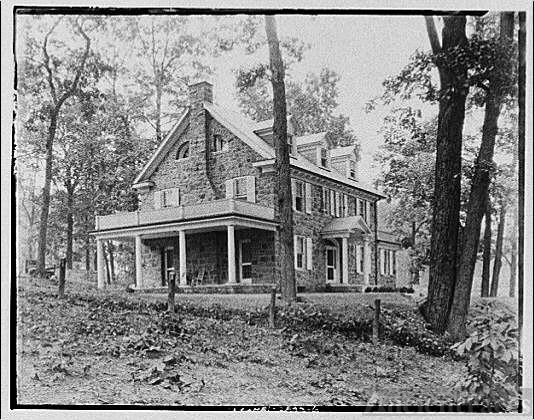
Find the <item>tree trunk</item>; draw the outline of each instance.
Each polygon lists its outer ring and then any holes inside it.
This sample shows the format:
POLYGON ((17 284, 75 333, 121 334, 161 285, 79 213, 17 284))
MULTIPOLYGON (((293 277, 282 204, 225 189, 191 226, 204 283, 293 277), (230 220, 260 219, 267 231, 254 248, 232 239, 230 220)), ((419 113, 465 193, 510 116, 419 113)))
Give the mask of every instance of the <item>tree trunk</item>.
POLYGON ((59 110, 56 106, 50 113, 50 123, 48 131, 48 135, 45 147, 46 148, 45 169, 45 177, 42 195, 42 204, 40 218, 38 245, 38 271, 41 276, 45 276, 45 262, 47 243, 47 232, 49 212, 50 202, 50 194, 52 175, 53 146, 57 125, 57 119, 59 110))
POLYGON ((161 82, 159 76, 157 76, 155 81, 156 83, 156 118, 155 125, 156 133, 156 137, 158 145, 160 144, 162 139, 161 122, 161 111, 162 93, 161 82))
MULTIPOLYGON (((469 307, 474 273, 477 258, 480 236, 481 223, 484 216, 486 204, 489 196, 489 187, 493 170, 493 158, 499 117, 502 103, 504 99, 500 82, 494 79, 489 82, 485 103, 485 111, 480 149, 477 158, 467 208, 466 224, 462 234, 460 259, 449 320, 449 331, 454 339, 462 340, 466 334, 466 319, 469 307)), ((501 13, 501 30, 500 37, 502 42, 510 41, 513 35, 513 13, 501 13)))
MULTIPOLYGON (((427 320, 434 331, 441 334, 446 330, 453 296, 456 271, 459 223, 461 166, 462 137, 467 90, 465 86, 466 70, 462 69, 453 74, 449 68, 439 67, 441 96, 439 104, 433 214, 431 230, 430 265, 428 298, 423 311, 427 320)), ((465 44, 467 40, 465 34, 466 20, 465 16, 443 17, 444 24, 442 35, 442 52, 465 44)))
POLYGON ((66 257, 66 263, 68 269, 72 269, 73 251, 73 233, 74 217, 73 213, 74 193, 74 188, 67 186, 67 220, 66 257))
POLYGON ((485 222, 485 228, 483 242, 482 274, 481 283, 481 297, 489 297, 490 275, 491 253, 491 239, 492 235, 491 226, 491 203, 489 199, 486 207, 485 222))
POLYGON ((108 241, 107 246, 108 251, 109 255, 110 275, 110 279, 111 283, 115 283, 116 279, 115 273, 114 254, 114 246, 112 242, 113 241, 108 241))
POLYGON ((289 149, 287 141, 287 119, 284 76, 284 66, 282 61, 276 29, 275 16, 265 16, 265 26, 269 49, 270 67, 272 75, 274 122, 273 129, 276 157, 275 162, 277 205, 278 215, 277 238, 278 255, 277 270, 278 279, 281 289, 281 297, 286 302, 296 301, 296 288, 294 266, 294 254, 293 223, 291 178, 289 156, 289 149))
POLYGON ((498 292, 499 281, 500 271, 502 264, 502 249, 504 233, 505 222, 506 212, 506 207, 505 203, 502 203, 499 218, 499 222, 497 235, 496 242, 495 254, 491 286, 490 295, 492 297, 496 297, 498 292))

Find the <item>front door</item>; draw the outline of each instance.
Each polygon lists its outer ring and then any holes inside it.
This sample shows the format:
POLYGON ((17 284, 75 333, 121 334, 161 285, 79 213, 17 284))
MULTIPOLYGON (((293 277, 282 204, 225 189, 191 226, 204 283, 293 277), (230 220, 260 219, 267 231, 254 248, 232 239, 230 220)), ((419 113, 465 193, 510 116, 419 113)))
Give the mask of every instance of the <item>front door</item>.
POLYGON ((338 274, 338 251, 336 247, 330 246, 326 246, 326 281, 329 283, 337 283, 339 280, 338 274))
POLYGON ((163 286, 167 285, 169 280, 174 273, 175 271, 173 253, 173 247, 167 247, 164 249, 163 274, 163 286))
POLYGON ((252 262, 251 243, 250 239, 239 240, 239 271, 240 275, 239 278, 242 283, 252 283, 252 262))

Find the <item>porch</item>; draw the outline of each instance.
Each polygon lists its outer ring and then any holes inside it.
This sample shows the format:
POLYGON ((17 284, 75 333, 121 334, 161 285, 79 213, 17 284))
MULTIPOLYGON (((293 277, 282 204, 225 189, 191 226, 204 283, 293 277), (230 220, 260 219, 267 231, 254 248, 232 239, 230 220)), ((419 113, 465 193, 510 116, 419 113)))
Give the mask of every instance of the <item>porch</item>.
POLYGON ((101 216, 97 216, 96 229, 93 233, 97 244, 97 276, 99 289, 105 287, 105 264, 103 254, 103 240, 135 240, 135 289, 160 289, 166 286, 169 279, 174 276, 178 288, 182 291, 192 288, 204 287, 209 285, 218 287, 227 286, 231 290, 233 286, 248 285, 262 285, 271 287, 274 276, 275 229, 273 209, 253 203, 231 199, 186 206, 174 207, 144 212, 133 212, 101 216))

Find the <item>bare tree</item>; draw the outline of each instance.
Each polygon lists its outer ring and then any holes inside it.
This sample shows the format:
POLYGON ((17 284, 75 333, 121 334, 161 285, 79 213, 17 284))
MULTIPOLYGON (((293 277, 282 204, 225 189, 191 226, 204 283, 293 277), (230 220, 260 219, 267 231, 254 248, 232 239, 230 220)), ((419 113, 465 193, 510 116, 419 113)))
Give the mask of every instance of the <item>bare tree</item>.
POLYGON ((274 124, 273 128, 276 157, 275 162, 277 205, 278 220, 277 235, 278 252, 277 271, 278 279, 281 289, 281 296, 284 301, 289 302, 296 300, 296 290, 294 266, 292 194, 289 155, 289 148, 287 140, 287 119, 284 76, 284 67, 280 51, 274 16, 265 16, 265 25, 269 49, 271 80, 273 88, 273 96, 274 124))

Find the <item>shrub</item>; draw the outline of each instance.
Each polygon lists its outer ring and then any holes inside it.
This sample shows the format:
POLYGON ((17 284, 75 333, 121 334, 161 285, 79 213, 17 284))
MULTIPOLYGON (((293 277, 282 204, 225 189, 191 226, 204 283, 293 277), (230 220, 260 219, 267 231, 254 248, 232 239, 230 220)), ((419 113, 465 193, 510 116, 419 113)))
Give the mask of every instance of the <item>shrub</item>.
POLYGON ((468 404, 480 404, 491 410, 502 411, 516 411, 518 400, 518 330, 516 324, 515 315, 510 309, 496 301, 484 301, 474 306, 471 319, 468 323, 468 330, 472 330, 470 336, 464 341, 455 344, 452 348, 457 354, 466 358, 466 365, 468 373, 455 387, 461 403, 468 404))

